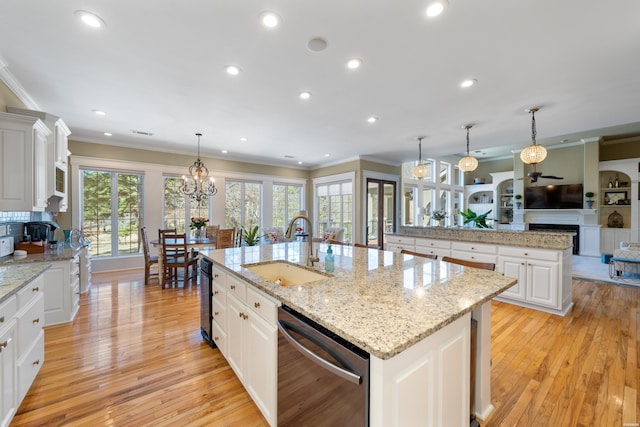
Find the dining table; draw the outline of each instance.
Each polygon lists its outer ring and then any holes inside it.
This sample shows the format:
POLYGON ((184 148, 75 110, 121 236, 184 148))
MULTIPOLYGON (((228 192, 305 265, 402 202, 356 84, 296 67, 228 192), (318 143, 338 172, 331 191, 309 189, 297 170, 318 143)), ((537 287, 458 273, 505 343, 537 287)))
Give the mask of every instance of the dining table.
MULTIPOLYGON (((200 250, 206 248, 216 248, 216 239, 206 238, 197 238, 189 236, 187 239, 187 249, 196 249, 200 250)), ((158 278, 160 285, 163 286, 163 246, 161 240, 158 239, 150 241, 151 246, 158 247, 158 269, 159 273, 158 278)), ((166 239, 173 244, 172 240, 178 240, 176 239, 166 239)))

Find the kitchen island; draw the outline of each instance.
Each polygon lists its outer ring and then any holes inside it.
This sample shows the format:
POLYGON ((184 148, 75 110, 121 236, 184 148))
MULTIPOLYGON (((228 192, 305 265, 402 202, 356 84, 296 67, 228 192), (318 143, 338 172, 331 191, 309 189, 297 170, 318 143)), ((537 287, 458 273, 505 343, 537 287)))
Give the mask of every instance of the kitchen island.
MULTIPOLYGON (((245 266, 279 260, 301 265, 306 265, 307 243, 285 243, 202 252, 203 256, 213 262, 222 287, 214 291, 214 329, 222 343, 219 347, 243 382, 243 372, 239 369, 231 348, 223 340, 236 332, 230 326, 235 318, 251 317, 254 306, 263 309, 269 301, 289 307, 369 353, 370 361, 369 419, 372 426, 415 425, 468 425, 470 400, 470 353, 471 317, 478 321, 478 344, 476 352, 475 414, 484 419, 490 412, 490 300, 513 285, 515 280, 494 272, 463 267, 439 261, 385 251, 339 246, 334 247, 335 273, 312 282, 289 286, 281 286, 250 271, 245 266), (226 306, 215 297, 225 291, 230 295, 226 306), (232 309, 239 298, 246 302, 247 308, 232 309), (257 292, 261 295, 255 302, 248 298, 257 292)), ((244 384, 269 422, 275 426, 274 409, 265 395, 256 397, 252 391, 254 384, 244 384)), ((275 324, 269 324, 267 336, 275 333, 275 324)), ((325 244, 319 244, 320 258, 324 258, 325 244)), ((276 369, 271 360, 263 369, 276 369)), ((263 319, 276 321, 274 316, 268 313, 263 319)), ((275 351, 277 338, 272 346, 267 352, 275 351)), ((264 389, 275 391, 274 384, 264 389)))

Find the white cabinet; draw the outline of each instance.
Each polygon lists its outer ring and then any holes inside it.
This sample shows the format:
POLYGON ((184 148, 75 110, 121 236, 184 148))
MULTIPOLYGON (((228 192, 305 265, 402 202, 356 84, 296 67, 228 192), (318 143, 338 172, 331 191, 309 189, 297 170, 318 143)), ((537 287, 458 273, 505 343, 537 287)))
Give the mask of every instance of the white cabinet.
POLYGON ((213 290, 212 295, 213 321, 213 339, 248 392, 270 425, 275 426, 277 414, 277 332, 276 322, 278 302, 237 277, 224 273, 213 265, 213 290))
POLYGON ((558 314, 564 315, 572 305, 571 298, 571 248, 562 251, 554 250, 499 246, 499 252, 497 270, 507 276, 518 279, 518 283, 500 295, 496 299, 546 311, 558 314))
POLYGON ((440 258, 447 256, 451 256, 451 242, 444 240, 433 239, 419 238, 415 238, 415 252, 432 255, 436 255, 440 258))
POLYGON ((85 244, 80 250, 79 257, 80 255, 80 293, 86 293, 91 285, 92 269, 92 258, 89 246, 85 244))
POLYGON ((17 358, 16 322, 14 317, 16 312, 17 304, 16 297, 12 296, 0 306, 0 385, 1 389, 0 404, 0 426, 8 426, 17 408, 16 362, 17 358))
POLYGON ((4 113, 0 113, 0 204, 3 211, 44 211, 47 206, 47 156, 46 145, 47 137, 51 132, 41 120, 33 117, 4 113))
POLYGON ((627 228, 600 228, 600 249, 601 253, 608 254, 613 254, 613 251, 620 248, 620 241, 628 241, 632 240, 631 235, 631 230, 627 228))
POLYGON ((79 274, 79 253, 74 258, 70 260, 52 262, 52 267, 44 272, 44 325, 48 326, 72 321, 77 313, 79 306, 80 283, 79 274))
POLYGON ((492 263, 497 264, 497 252, 498 250, 496 245, 471 242, 463 242, 455 241, 451 243, 451 257, 476 262, 492 263))
POLYGON ((395 235, 387 235, 387 239, 386 250, 395 252, 399 252, 404 249, 404 250, 415 251, 415 238, 403 236, 395 235))
POLYGON ((56 116, 43 112, 32 110, 9 107, 7 107, 7 111, 14 114, 23 115, 40 119, 51 132, 48 136, 46 143, 46 198, 48 203, 47 210, 57 212, 66 212, 68 205, 67 199, 68 183, 67 175, 68 167, 68 137, 71 132, 62 119, 56 116))

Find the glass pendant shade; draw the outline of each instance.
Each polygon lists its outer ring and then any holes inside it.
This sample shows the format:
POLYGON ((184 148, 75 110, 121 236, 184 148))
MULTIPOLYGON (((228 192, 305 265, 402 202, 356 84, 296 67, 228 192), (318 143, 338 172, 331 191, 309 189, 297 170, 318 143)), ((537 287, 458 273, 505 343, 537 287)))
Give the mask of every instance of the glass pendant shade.
POLYGON ((474 125, 465 125, 465 128, 467 131, 466 141, 467 145, 467 155, 459 160, 458 164, 458 168, 464 172, 469 172, 473 171, 478 167, 478 163, 477 159, 469 155, 469 129, 474 125))
POLYGON ((521 160, 526 164, 537 164, 541 162, 545 159, 547 155, 547 151, 544 147, 537 145, 536 141, 536 137, 537 131, 536 132, 535 114, 540 108, 531 108, 529 112, 531 113, 532 117, 531 133, 532 139, 532 144, 523 149, 520 155, 521 160))
POLYGON ((416 165, 413 171, 413 175, 418 179, 422 179, 426 177, 428 173, 428 169, 426 165, 422 162, 421 153, 421 142, 424 137, 420 137, 418 138, 419 142, 419 158, 418 165, 416 165))

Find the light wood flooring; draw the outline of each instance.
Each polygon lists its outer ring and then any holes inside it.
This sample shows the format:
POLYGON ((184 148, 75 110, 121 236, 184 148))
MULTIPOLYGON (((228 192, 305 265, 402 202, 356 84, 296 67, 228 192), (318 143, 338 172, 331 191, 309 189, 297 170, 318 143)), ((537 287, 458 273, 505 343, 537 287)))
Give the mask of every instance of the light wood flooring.
MULTIPOLYGON (((45 328, 45 363, 11 425, 130 426, 267 426, 265 421, 222 356, 202 342, 199 331, 199 301, 197 288, 161 290, 157 284, 143 285, 143 270, 129 272, 93 274, 94 284, 86 295, 82 295, 80 311, 73 323, 45 328)), ((575 307, 565 318, 497 302, 492 303, 492 391, 495 410, 481 426, 623 426, 640 424, 640 348, 638 334, 640 323, 640 289, 574 280, 573 296, 575 307)))

